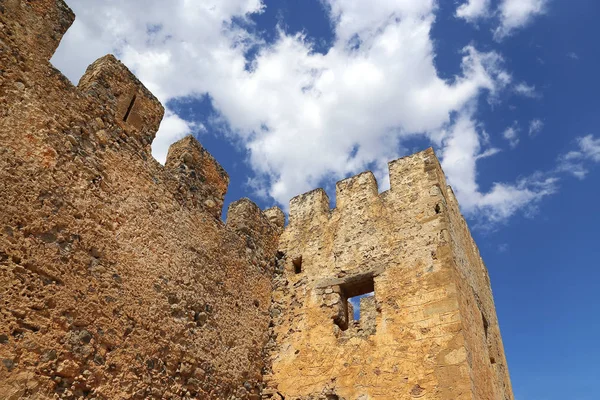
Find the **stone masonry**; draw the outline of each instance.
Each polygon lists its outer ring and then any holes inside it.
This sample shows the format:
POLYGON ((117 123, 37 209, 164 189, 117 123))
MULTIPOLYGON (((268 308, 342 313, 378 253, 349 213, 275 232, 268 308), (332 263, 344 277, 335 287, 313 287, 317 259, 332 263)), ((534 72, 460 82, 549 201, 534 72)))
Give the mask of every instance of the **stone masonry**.
POLYGON ((274 257, 284 215, 277 208, 264 213, 247 199, 230 205, 226 223, 221 222, 221 210, 229 179, 226 173, 195 139, 186 138, 172 145, 164 168, 150 156, 150 146, 163 115, 163 107, 115 57, 105 56, 91 65, 76 88, 47 62, 75 16, 61 0, 28 1, 4 0, 0 2, 0 361, 0 399, 90 398, 101 399, 190 398, 258 398, 261 389, 262 349, 267 340, 274 257))
POLYGON ((373 173, 367 172, 336 183, 336 208, 330 210, 327 194, 319 189, 291 199, 289 223, 279 241, 279 254, 271 311, 271 338, 267 347, 270 369, 264 378, 268 388, 263 394, 273 399, 426 399, 513 400, 510 383, 487 272, 434 152, 430 149, 389 163, 391 189, 380 194, 373 173), (349 298, 373 292, 371 297, 361 298, 361 319, 355 322, 349 298))
POLYGON ((381 194, 370 171, 337 183, 335 209, 321 188, 290 200, 289 225, 277 207, 262 211, 247 198, 230 204, 225 223, 220 218, 230 178, 216 160, 191 136, 172 144, 164 167, 151 157, 150 146, 162 119, 163 107, 123 64, 109 54, 93 63, 75 87, 48 62, 75 17, 63 0, 0 0, 0 399, 214 399, 333 400, 426 399, 513 400, 488 274, 432 149, 390 163, 391 189, 381 194), (360 298, 360 318, 355 318, 351 299, 360 298))

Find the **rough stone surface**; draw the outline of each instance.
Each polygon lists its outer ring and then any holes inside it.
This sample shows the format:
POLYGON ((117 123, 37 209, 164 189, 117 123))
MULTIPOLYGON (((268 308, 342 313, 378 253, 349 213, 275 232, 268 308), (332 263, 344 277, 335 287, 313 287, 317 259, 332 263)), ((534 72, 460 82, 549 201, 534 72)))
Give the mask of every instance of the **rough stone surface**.
POLYGON ((220 219, 229 177, 215 159, 191 136, 172 145, 164 167, 151 157, 150 147, 163 115, 163 106, 113 55, 94 61, 76 88, 47 62, 75 17, 62 0, 0 0, 0 361, 0 399, 181 399, 372 400, 377 399, 514 400, 487 272, 432 149, 390 163, 391 190, 381 194, 370 171, 337 183, 336 208, 330 211, 328 195, 320 188, 290 200, 289 226, 280 208, 262 211, 247 198, 230 204, 225 224, 220 219), (351 299, 371 292, 360 301, 360 319, 355 319, 351 299))
POLYGON ((26 1, 2 0, 0 12, 0 326, 0 399, 73 398, 116 399, 172 398, 233 399, 259 395, 261 387, 262 349, 267 339, 272 276, 277 239, 282 227, 275 225, 253 204, 245 200, 242 208, 229 210, 230 227, 219 219, 229 178, 215 160, 191 137, 172 146, 165 168, 150 156, 150 146, 163 114, 163 107, 114 56, 105 56, 91 65, 76 88, 47 62, 74 16, 61 0, 26 1))
POLYGON ((335 210, 330 210, 327 195, 321 189, 293 198, 290 204, 290 222, 280 239, 278 265, 271 310, 273 321, 266 353, 270 358, 270 367, 265 376, 267 387, 263 395, 265 399, 426 399, 513 400, 512 393, 487 273, 451 190, 447 187, 443 173, 432 149, 390 163, 391 190, 380 194, 374 177, 369 171, 337 183, 335 210), (360 321, 353 321, 350 298, 375 291, 374 296, 361 299, 360 321))

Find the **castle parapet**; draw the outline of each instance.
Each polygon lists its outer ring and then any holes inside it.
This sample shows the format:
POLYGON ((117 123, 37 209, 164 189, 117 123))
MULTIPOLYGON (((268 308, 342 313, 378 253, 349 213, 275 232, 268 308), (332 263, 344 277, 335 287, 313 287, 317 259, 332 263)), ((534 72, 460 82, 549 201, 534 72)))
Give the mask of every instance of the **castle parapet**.
POLYGON ((98 98, 102 103, 108 105, 114 114, 116 120, 127 133, 139 140, 141 144, 149 150, 164 114, 164 108, 157 99, 131 72, 127 67, 112 55, 107 55, 90 64, 78 85, 79 89, 88 95, 98 98))
POLYGON ((194 137, 190 135, 171 145, 168 152, 165 168, 171 172, 177 183, 178 195, 182 196, 182 200, 190 206, 204 208, 217 218, 221 216, 222 209, 229 182, 228 174, 209 152, 205 150, 202 146, 194 137))
POLYGON ((280 230, 280 232, 284 230, 285 224, 285 215, 280 208, 275 206, 270 208, 263 211, 264 214, 271 223, 280 230))
POLYGON ((329 205, 329 198, 323 189, 319 188, 295 197, 290 200, 289 221, 290 225, 302 222, 307 222, 313 220, 317 220, 321 217, 325 217, 329 215, 330 208, 329 205))
POLYGON ((18 41, 17 45, 12 47, 25 50, 33 57, 43 57, 46 61, 51 58, 58 46, 62 37, 74 21, 75 15, 63 0, 28 1, 20 0, 2 0, 0 4, 0 29, 13 40, 18 41))
MULTIPOLYGON (((247 198, 243 198, 231 203, 228 208, 227 214, 226 225, 230 228, 245 236, 259 238, 264 231, 278 227, 272 223, 267 216, 254 202, 247 198)), ((284 213, 276 207, 272 209, 278 209, 280 213, 284 213)))
POLYGON ((395 160, 388 163, 390 182, 390 187, 392 191, 402 191, 409 187, 413 186, 415 181, 421 180, 424 173, 431 181, 442 182, 444 187, 446 186, 445 181, 445 177, 440 164, 432 148, 429 148, 425 150, 406 157, 395 160))
POLYGON ((377 182, 372 172, 368 171, 346 179, 337 182, 336 187, 336 209, 341 210, 348 208, 360 207, 362 205, 378 197, 378 187, 377 182))
MULTIPOLYGON (((260 251, 270 245, 269 240, 274 237, 277 237, 281 231, 280 227, 272 223, 269 217, 253 202, 247 198, 243 198, 230 204, 227 213, 226 226, 233 231, 245 239, 248 256, 251 258, 253 263, 257 263, 264 255, 260 251)), ((269 212, 271 216, 279 214, 283 215, 282 211, 276 207, 272 207, 269 212)), ((266 269, 274 266, 265 264, 261 266, 266 269)))

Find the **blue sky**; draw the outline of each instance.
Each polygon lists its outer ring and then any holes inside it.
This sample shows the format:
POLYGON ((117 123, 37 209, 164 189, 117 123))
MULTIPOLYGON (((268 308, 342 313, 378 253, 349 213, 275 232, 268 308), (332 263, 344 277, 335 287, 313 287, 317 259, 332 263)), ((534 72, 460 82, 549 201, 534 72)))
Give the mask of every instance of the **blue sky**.
POLYGON ((154 156, 163 162, 169 143, 193 133, 229 172, 231 179, 227 202, 248 196, 264 208, 276 204, 285 208, 290 197, 323 186, 333 200, 335 181, 370 168, 375 172, 382 190, 388 186, 386 162, 433 145, 456 192, 489 269, 515 394, 518 400, 595 400, 600 398, 599 336, 599 214, 596 203, 600 193, 599 73, 600 2, 592 0, 370 0, 208 0, 200 2, 145 0, 143 13, 139 12, 141 1, 69 0, 78 17, 52 61, 75 83, 90 63, 106 53, 116 53, 167 106, 167 113, 152 149, 154 156))

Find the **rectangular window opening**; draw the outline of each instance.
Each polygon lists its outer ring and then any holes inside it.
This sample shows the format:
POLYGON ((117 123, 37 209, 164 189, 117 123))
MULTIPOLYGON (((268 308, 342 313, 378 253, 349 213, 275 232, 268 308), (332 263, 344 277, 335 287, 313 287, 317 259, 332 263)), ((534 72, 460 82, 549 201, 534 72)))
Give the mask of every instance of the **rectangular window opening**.
POLYGON ((376 316, 376 306, 374 282, 373 275, 355 277, 340 285, 341 295, 345 312, 345 321, 341 321, 337 324, 343 332, 350 327, 358 327, 374 332, 376 316))

